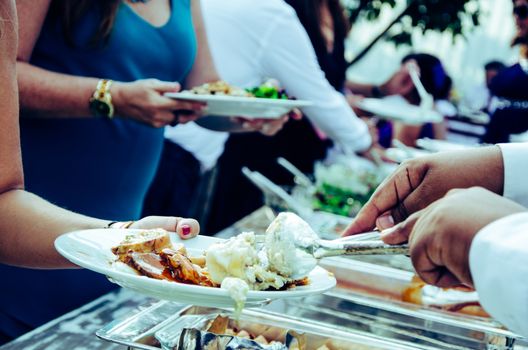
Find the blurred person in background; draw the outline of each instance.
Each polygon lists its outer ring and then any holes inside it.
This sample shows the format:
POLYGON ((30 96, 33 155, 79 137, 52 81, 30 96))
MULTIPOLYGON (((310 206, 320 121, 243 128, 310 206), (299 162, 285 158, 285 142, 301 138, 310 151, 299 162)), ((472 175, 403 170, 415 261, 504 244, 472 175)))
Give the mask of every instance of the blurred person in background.
POLYGON ((486 311, 512 331, 524 336, 528 335, 528 285, 526 281, 528 275, 528 184, 525 180, 528 166, 528 143, 517 143, 453 152, 445 152, 405 162, 380 186, 347 229, 344 235, 351 235, 369 231, 375 227, 382 230, 382 239, 391 245, 409 241, 411 259, 417 272, 425 282, 445 288, 462 284, 473 287, 478 291, 480 302, 486 311))
MULTIPOLYGON (((411 54, 403 58, 402 65, 405 65, 413 60, 417 65, 419 70, 420 78, 427 92, 433 97, 434 103, 434 109, 444 117, 456 115, 455 107, 449 101, 450 94, 452 87, 452 81, 445 69, 442 63, 437 57, 427 54, 419 53, 417 54, 411 54)), ((421 138, 442 139, 446 139, 447 127, 446 122, 434 123, 427 123, 420 125, 409 125, 395 121, 393 124, 393 139, 396 139, 409 146, 415 146, 417 140, 421 138)), ((421 99, 415 87, 408 94, 402 95, 408 102, 414 105, 420 105, 421 99)))
MULTIPOLYGON (((403 58, 399 70, 395 72, 387 82, 381 85, 363 84, 347 81, 347 89, 356 95, 349 99, 352 104, 356 101, 358 95, 365 97, 382 98, 389 100, 400 101, 404 104, 420 105, 421 99, 408 71, 407 63, 416 64, 419 70, 420 78, 425 89, 433 98, 435 103, 434 108, 444 116, 453 116, 456 112, 454 106, 448 101, 452 85, 452 81, 439 59, 433 55, 421 53, 407 55, 403 58)), ((380 144, 386 147, 390 147, 392 139, 396 139, 409 146, 415 146, 417 139, 425 137, 437 139, 445 139, 446 127, 445 123, 428 123, 420 125, 408 125, 398 122, 391 122, 381 121, 378 125, 380 132, 380 144)))
MULTIPOLYGON (((311 172, 315 160, 324 158, 330 141, 344 152, 366 151, 371 145, 371 139, 365 124, 356 117, 341 93, 345 79, 344 40, 348 30, 343 11, 337 0, 327 1, 314 0, 291 1, 273 0, 264 2, 255 0, 234 0, 227 2, 219 0, 202 0, 204 18, 213 57, 221 77, 229 83, 245 88, 257 86, 270 77, 278 80, 287 93, 295 98, 313 102, 313 106, 304 108, 307 118, 300 121, 291 121, 273 139, 260 135, 231 135, 219 164, 218 181, 212 209, 211 223, 206 232, 216 232, 259 207, 263 204, 261 192, 242 175, 241 168, 245 166, 261 172, 279 184, 291 184, 292 176, 275 163, 278 156, 285 157, 305 172, 311 172)), ((171 128, 165 132, 168 140, 179 143, 201 161, 203 169, 211 169, 220 155, 228 135, 215 133, 201 129, 202 137, 196 137, 198 126, 191 124, 171 128)))
POLYGON ((513 0, 514 8, 513 13, 516 25, 517 31, 516 35, 512 43, 513 46, 518 46, 520 50, 519 62, 513 66, 503 69, 493 80, 490 89, 492 95, 496 97, 490 108, 492 112, 491 120, 482 141, 488 143, 508 142, 512 134, 520 134, 528 131, 528 0, 513 0))
MULTIPOLYGON (((62 207, 86 215, 117 220, 133 220, 140 217, 145 194, 156 170, 163 146, 163 126, 176 122, 184 122, 202 115, 203 105, 169 99, 162 94, 218 80, 208 48, 201 16, 199 0, 101 1, 48 0, 38 1, 21 0, 16 3, 19 14, 18 78, 21 107, 21 143, 26 186, 28 190, 62 207)), ((87 271, 39 271, 0 266, 0 272, 11 282, 1 290, 0 310, 3 324, 12 337, 21 334, 116 288, 103 276, 87 271)), ((240 121, 227 126, 242 129, 240 121)), ((204 117, 201 122, 215 121, 204 117)))
MULTIPOLYGON (((16 74, 17 38, 17 18, 14 0, 0 2, 0 74, 3 78, 0 82, 0 165, 0 240, 0 263, 12 266, 37 269, 66 268, 74 267, 71 263, 58 254, 54 247, 54 242, 57 237, 64 233, 76 230, 125 227, 138 229, 161 228, 176 232, 184 239, 194 237, 199 232, 199 226, 195 220, 172 217, 150 217, 134 222, 120 222, 91 218, 62 209, 25 190, 19 136, 19 111, 16 74)), ((26 322, 30 316, 22 313, 24 309, 9 306, 0 308, 0 345, 31 329, 34 325, 26 322)), ((40 303, 40 295, 36 293, 38 281, 33 281, 29 290, 20 295, 21 302, 31 304, 35 299, 38 304, 31 311, 37 319, 41 312, 47 306, 40 303)), ((2 284, 0 297, 5 298, 8 294, 7 290, 17 281, 4 276, 6 282, 2 284)), ((77 283, 85 288, 89 288, 81 278, 77 283)), ((82 274, 82 270, 72 272, 82 274)), ((39 283, 49 283, 44 280, 39 283)))
POLYGON ((499 61, 491 61, 486 64, 484 68, 485 70, 485 83, 487 88, 490 89, 492 81, 506 66, 505 64, 499 61))
POLYGON ((506 67, 505 64, 499 61, 490 61, 484 65, 484 84, 480 84, 470 89, 464 96, 461 103, 472 112, 480 111, 488 114, 490 113, 489 109, 492 101, 491 86, 493 79, 506 67))

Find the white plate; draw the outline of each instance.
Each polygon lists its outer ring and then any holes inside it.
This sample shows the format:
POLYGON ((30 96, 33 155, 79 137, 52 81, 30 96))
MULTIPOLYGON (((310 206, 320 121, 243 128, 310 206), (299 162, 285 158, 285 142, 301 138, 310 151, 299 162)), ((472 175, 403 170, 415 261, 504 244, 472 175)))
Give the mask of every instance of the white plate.
POLYGON ((443 121, 442 115, 436 111, 424 109, 418 106, 412 105, 406 102, 403 102, 398 99, 388 98, 380 99, 370 98, 366 98, 356 102, 356 106, 365 111, 372 113, 381 118, 404 122, 403 123, 416 125, 426 123, 438 123, 443 121))
POLYGON ((293 110, 295 108, 300 108, 310 106, 314 103, 309 101, 297 100, 272 99, 248 97, 240 97, 221 95, 202 95, 185 92, 179 93, 166 93, 165 96, 175 99, 182 100, 203 102, 207 103, 206 114, 214 116, 239 116, 249 118, 258 118, 277 119, 293 110))
POLYGON ((436 152, 455 151, 468 149, 472 148, 471 146, 460 144, 455 143, 443 140, 439 140, 427 138, 423 138, 416 141, 417 146, 425 150, 432 152, 436 152))
POLYGON ((385 156, 395 162, 400 163, 404 161, 409 159, 413 159, 429 155, 432 153, 430 152, 413 148, 410 147, 406 149, 396 148, 392 147, 385 150, 385 156))
MULTIPOLYGON (((76 265, 80 266, 105 275, 113 282, 121 286, 155 298, 202 306, 215 307, 233 307, 233 301, 226 290, 218 288, 200 286, 155 279, 139 275, 125 265, 115 261, 115 256, 111 251, 111 247, 116 246, 127 236, 138 230, 99 229, 91 230, 77 231, 62 235, 55 242, 55 246, 58 252, 76 265)), ((314 294, 319 294, 329 290, 336 285, 336 280, 329 272, 318 266, 309 275, 310 284, 284 291, 250 291, 247 296, 248 305, 258 305, 270 300, 283 298, 298 297, 314 294)), ((183 242, 176 234, 171 234, 171 239, 175 244, 183 243, 191 256, 201 255, 208 246, 223 239, 201 236, 183 242)))

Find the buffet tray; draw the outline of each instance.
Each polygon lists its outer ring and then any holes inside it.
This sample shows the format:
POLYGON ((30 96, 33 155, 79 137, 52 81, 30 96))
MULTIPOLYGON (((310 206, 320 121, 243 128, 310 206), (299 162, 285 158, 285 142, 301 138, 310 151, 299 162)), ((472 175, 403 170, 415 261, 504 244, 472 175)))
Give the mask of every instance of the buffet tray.
MULTIPOLYGON (((262 334, 269 340, 281 341, 287 330, 292 330, 305 334, 307 350, 315 350, 324 345, 333 350, 361 350, 365 349, 384 350, 433 349, 430 347, 416 346, 400 341, 386 340, 379 336, 351 330, 339 330, 332 326, 310 319, 288 316, 283 313, 262 309, 245 309, 237 321, 231 318, 230 322, 236 323, 237 328, 245 330, 253 334, 262 334)), ((189 306, 166 301, 162 301, 123 320, 113 322, 95 334, 100 338, 115 343, 127 346, 131 349, 138 349, 151 350, 163 348, 157 338, 168 333, 176 334, 185 328, 192 328, 204 331, 211 320, 220 314, 229 315, 230 311, 212 308, 189 306)), ((287 308, 291 310, 292 306, 280 305, 281 309, 287 308)))
POLYGON ((337 288, 323 295, 296 300, 288 301, 296 317, 306 317, 326 315, 322 320, 326 323, 347 328, 359 329, 386 337, 419 343, 441 349, 511 349, 516 339, 521 339, 521 337, 507 330, 493 319, 446 311, 435 307, 414 304, 402 301, 402 293, 410 284, 414 274, 410 272, 343 257, 323 259, 320 265, 334 274, 338 282, 337 288))

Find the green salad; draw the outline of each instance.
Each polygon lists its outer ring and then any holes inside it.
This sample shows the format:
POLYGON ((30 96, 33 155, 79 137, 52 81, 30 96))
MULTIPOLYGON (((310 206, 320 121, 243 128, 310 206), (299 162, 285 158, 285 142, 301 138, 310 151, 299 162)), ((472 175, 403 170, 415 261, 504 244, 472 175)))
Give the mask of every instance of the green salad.
POLYGON ((278 87, 273 83, 267 82, 256 87, 245 90, 254 96, 258 98, 277 99, 292 99, 288 95, 285 90, 278 87))
POLYGON ((313 209, 328 212, 339 215, 348 217, 356 215, 365 203, 369 200, 370 196, 374 193, 375 187, 365 195, 357 194, 352 191, 343 189, 329 184, 322 184, 318 189, 314 196, 313 205, 313 209))
POLYGON ((370 198, 382 180, 379 175, 371 171, 363 169, 352 169, 346 166, 340 164, 336 164, 329 166, 324 166, 316 163, 315 172, 317 190, 313 197, 312 205, 314 209, 348 217, 356 215, 362 207, 370 198))

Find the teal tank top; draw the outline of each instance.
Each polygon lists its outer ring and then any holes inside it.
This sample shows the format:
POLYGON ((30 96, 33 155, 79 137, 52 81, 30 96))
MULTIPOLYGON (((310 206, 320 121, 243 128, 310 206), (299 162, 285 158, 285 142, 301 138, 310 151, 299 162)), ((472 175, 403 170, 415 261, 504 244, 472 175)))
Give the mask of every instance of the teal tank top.
MULTIPOLYGON (((37 194, 62 207, 91 216, 115 220, 128 220, 138 218, 145 193, 155 173, 161 150, 163 138, 163 129, 156 129, 129 119, 116 118, 112 120, 90 118, 50 119, 30 119, 21 117, 21 133, 24 167, 27 190, 37 194)), ((113 30, 107 43, 94 47, 88 44, 99 23, 99 12, 95 9, 78 22, 74 35, 76 46, 72 47, 64 39, 60 23, 47 21, 32 55, 31 64, 56 72, 80 76, 103 78, 126 82, 149 78, 182 82, 190 70, 195 59, 196 43, 190 11, 190 0, 172 0, 172 14, 167 24, 160 28, 154 27, 136 14, 128 5, 122 4, 118 11, 113 30)))
MULTIPOLYGON (((130 220, 139 218, 144 197, 155 174, 163 144, 163 129, 156 129, 132 120, 117 117, 111 120, 93 118, 39 119, 21 117, 21 138, 26 189, 57 205, 79 213, 109 220, 130 220)), ((170 19, 163 27, 154 27, 143 19, 124 3, 120 5, 111 34, 107 42, 94 46, 88 44, 99 23, 100 17, 99 1, 93 1, 93 8, 77 23, 73 37, 76 45, 71 46, 64 38, 60 22, 48 16, 31 57, 31 64, 52 71, 72 75, 111 79, 117 81, 128 82, 147 78, 183 82, 192 67, 197 50, 189 0, 170 0, 172 7, 170 19)), ((0 271, 7 283, 0 289, 0 335, 13 337, 83 304, 115 288, 104 277, 84 270, 56 271, 40 271, 16 268, 2 265, 0 271)))

